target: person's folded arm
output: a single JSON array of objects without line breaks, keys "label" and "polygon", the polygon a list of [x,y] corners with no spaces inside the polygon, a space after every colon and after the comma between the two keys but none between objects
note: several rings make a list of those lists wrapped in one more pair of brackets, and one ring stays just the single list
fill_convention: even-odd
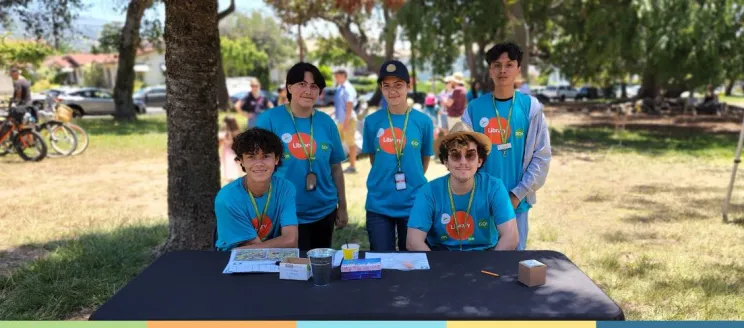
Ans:
[{"label": "person's folded arm", "polygon": [[426,244],[426,237],[428,233],[432,228],[434,211],[434,201],[431,190],[430,184],[425,184],[419,189],[409,216],[406,243],[406,249],[409,251],[428,251],[432,250]]},{"label": "person's folded arm", "polygon": [[290,226],[282,227],[281,231],[281,235],[275,238],[264,241],[260,241],[260,239],[256,238],[243,244],[237,248],[298,248],[298,228],[295,224],[295,226]]},{"label": "person's folded arm", "polygon": [[495,250],[515,250],[517,246],[519,241],[519,237],[517,229],[516,219],[512,219],[497,226],[497,228],[499,235],[499,239],[494,249]]},{"label": "person's folded arm", "polygon": [[406,244],[406,250],[411,251],[431,251],[431,249],[427,246],[425,242],[427,234],[428,233],[415,228],[408,227],[407,231]]}]

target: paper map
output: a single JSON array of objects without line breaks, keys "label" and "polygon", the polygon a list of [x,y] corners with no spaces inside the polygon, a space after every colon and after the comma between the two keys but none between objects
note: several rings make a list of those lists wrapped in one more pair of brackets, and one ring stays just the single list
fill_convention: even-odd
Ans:
[{"label": "paper map", "polygon": [[262,272],[279,272],[279,266],[275,263],[282,260],[287,257],[299,257],[299,249],[295,248],[289,249],[283,249],[276,248],[274,249],[236,249],[232,250],[230,259],[223,272],[224,274],[235,273]]},{"label": "paper map", "polygon": [[372,253],[368,252],[364,254],[366,259],[379,258],[381,259],[383,269],[388,269],[408,271],[411,270],[429,270],[430,268],[426,254],[427,253]]}]

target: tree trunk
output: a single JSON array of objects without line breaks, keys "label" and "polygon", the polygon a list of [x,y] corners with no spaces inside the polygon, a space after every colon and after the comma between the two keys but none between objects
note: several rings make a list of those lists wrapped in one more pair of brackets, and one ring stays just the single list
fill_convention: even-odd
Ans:
[{"label": "tree trunk", "polygon": [[[218,67],[216,83],[217,89],[217,95],[218,109],[227,111],[232,107],[229,98],[229,94],[227,88],[226,81],[226,77],[223,66],[222,59],[221,48],[218,47]],[[228,8],[219,13],[217,17],[218,23],[223,19],[232,13],[235,9],[235,0],[231,0],[230,5]]]},{"label": "tree trunk", "polygon": [[165,20],[166,66],[170,68],[167,77],[167,96],[166,105],[168,132],[168,191],[169,237],[162,251],[209,249],[213,247],[212,238],[216,221],[213,209],[213,201],[220,188],[220,173],[216,131],[218,111],[215,96],[217,89],[215,85],[218,66],[219,35],[217,21],[217,0],[165,0]]},{"label": "tree trunk", "polygon": [[658,90],[655,74],[648,72],[643,74],[641,87],[636,97],[641,99],[646,98],[652,98],[656,97]]},{"label": "tree trunk", "polygon": [[136,59],[136,53],[140,43],[140,30],[141,20],[145,10],[152,5],[153,0],[132,0],[128,6],[126,18],[121,34],[119,42],[119,55],[116,81],[114,91],[115,113],[114,117],[118,120],[132,121],[136,119],[135,109],[132,96],[133,92],[135,76],[134,67]]},{"label": "tree trunk", "polygon": [[298,24],[297,29],[298,33],[297,40],[299,51],[299,60],[300,62],[304,62],[304,55],[303,42],[301,28],[301,24]]},{"label": "tree trunk", "polygon": [[464,47],[467,65],[470,72],[471,79],[474,80],[480,79],[479,68],[476,64],[475,56],[472,49],[473,43],[469,36],[469,33],[467,33],[467,19],[463,19],[461,26],[463,32],[464,42]]},{"label": "tree trunk", "polygon": [[725,96],[731,96],[733,88],[734,88],[735,84],[735,79],[732,79],[728,81],[725,89]]},{"label": "tree trunk", "polygon": [[507,7],[507,17],[513,30],[513,34],[516,42],[520,47],[523,53],[523,56],[521,64],[521,69],[522,77],[526,82],[529,78],[529,73],[530,51],[531,45],[529,32],[529,28],[524,18],[524,11],[521,4],[521,1],[515,1],[509,5],[509,0],[503,0],[504,5]]}]

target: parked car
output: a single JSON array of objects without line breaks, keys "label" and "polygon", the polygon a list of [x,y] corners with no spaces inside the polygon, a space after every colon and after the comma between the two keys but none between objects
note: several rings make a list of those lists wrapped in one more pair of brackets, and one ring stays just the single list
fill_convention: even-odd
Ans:
[{"label": "parked car", "polygon": [[589,87],[585,86],[580,88],[576,96],[577,101],[578,100],[583,99],[594,99],[599,98],[600,93],[598,88],[594,87]]},{"label": "parked car", "polygon": [[135,92],[133,96],[135,103],[143,104],[147,107],[164,107],[166,99],[166,87],[163,85],[159,86],[155,86],[143,88]]},{"label": "parked car", "polygon": [[[62,103],[70,107],[73,111],[73,116],[78,117],[86,115],[112,115],[116,112],[112,94],[108,90],[97,88],[78,88],[65,91],[57,95],[57,99]],[[146,110],[144,103],[135,102],[135,110],[139,113],[144,113]]]},{"label": "parked car", "polygon": [[332,106],[334,103],[334,98],[336,91],[336,87],[328,87],[324,88],[318,99],[316,103],[317,106]]},{"label": "parked car", "polygon": [[[233,105],[246,96],[250,91],[239,91],[229,96],[230,100]],[[263,96],[268,98],[270,102],[276,106],[276,100],[278,96],[276,93],[264,90],[260,91],[263,95]]]},{"label": "parked car", "polygon": [[561,101],[565,101],[565,99],[571,98],[575,99],[578,93],[577,90],[569,86],[547,86],[542,92],[543,95],[550,99],[558,99]]}]

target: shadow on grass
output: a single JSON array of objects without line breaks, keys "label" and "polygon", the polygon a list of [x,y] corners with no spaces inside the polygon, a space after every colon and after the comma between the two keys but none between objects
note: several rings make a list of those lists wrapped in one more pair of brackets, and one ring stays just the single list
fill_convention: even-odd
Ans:
[{"label": "shadow on grass", "polygon": [[[127,227],[107,233],[95,233],[84,235],[75,239],[54,241],[49,243],[24,245],[18,249],[40,248],[49,251],[47,255],[16,270],[9,276],[0,278],[0,320],[57,320],[64,319],[84,309],[94,308],[102,304],[153,260],[153,249],[167,238],[167,225],[162,225]],[[14,256],[11,251],[0,253],[0,258]]]},{"label": "shadow on grass", "polygon": [[712,274],[708,271],[700,277],[692,278],[687,278],[670,281],[660,281],[655,283],[653,290],[662,289],[667,289],[672,293],[684,290],[692,292],[699,291],[703,293],[705,297],[728,296],[732,296],[737,297],[744,294],[744,267],[738,265],[732,264],[725,265],[721,264],[712,264],[713,268],[712,272],[722,273],[720,274]]},{"label": "shadow on grass", "polygon": [[352,221],[343,229],[334,231],[332,246],[335,249],[340,249],[342,244],[347,243],[355,243],[359,244],[361,250],[369,250],[369,244],[368,235],[364,221]]},{"label": "shadow on grass", "polygon": [[138,134],[163,133],[167,133],[167,122],[165,116],[139,116],[135,122],[119,122],[111,118],[94,118],[77,120],[74,122],[84,128],[89,135],[118,135],[120,136]]},{"label": "shadow on grass", "polygon": [[600,123],[591,124],[571,126],[561,130],[551,128],[551,145],[559,152],[563,150],[587,152],[605,151],[611,148],[620,151],[634,152],[646,155],[684,154],[693,155],[700,155],[712,151],[727,155],[734,152],[738,139],[738,135],[734,133],[723,133],[709,132],[701,128],[691,127],[664,126],[648,124],[627,124],[626,131],[620,131],[616,133],[612,124]]}]

